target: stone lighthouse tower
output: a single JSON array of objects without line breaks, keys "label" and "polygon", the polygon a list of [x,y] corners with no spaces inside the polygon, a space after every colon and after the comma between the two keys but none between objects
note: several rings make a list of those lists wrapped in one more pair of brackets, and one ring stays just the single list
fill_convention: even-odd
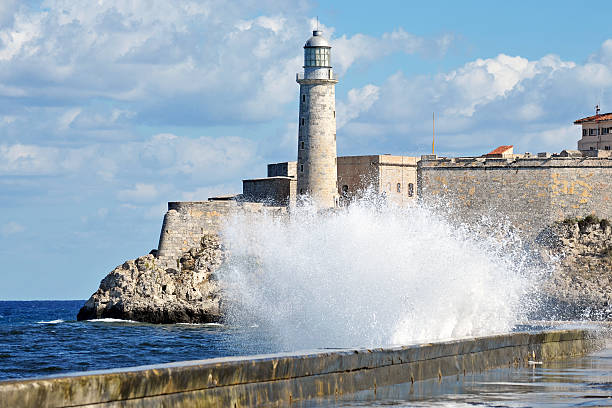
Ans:
[{"label": "stone lighthouse tower", "polygon": [[335,207],[338,203],[337,170],[335,91],[335,85],[338,81],[334,77],[331,65],[331,47],[320,31],[316,30],[304,46],[304,74],[297,74],[297,81],[300,86],[300,94],[297,172],[297,191],[299,195],[309,195],[319,208]]}]

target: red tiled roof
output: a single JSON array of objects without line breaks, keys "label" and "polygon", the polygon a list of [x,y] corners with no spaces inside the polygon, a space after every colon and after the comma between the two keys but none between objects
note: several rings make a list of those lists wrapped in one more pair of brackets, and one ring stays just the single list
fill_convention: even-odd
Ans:
[{"label": "red tiled roof", "polygon": [[606,113],[587,117],[579,119],[574,122],[574,124],[579,124],[587,122],[597,122],[607,120],[612,120],[612,112],[610,113]]},{"label": "red tiled roof", "polygon": [[492,151],[486,154],[485,156],[490,155],[498,155],[502,154],[508,150],[513,148],[513,145],[503,145],[498,147]]}]

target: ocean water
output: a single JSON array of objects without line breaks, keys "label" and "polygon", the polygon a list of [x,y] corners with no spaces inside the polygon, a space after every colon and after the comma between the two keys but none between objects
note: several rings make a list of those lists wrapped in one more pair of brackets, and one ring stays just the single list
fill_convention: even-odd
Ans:
[{"label": "ocean water", "polygon": [[[76,322],[75,317],[84,300],[66,301],[0,301],[0,380],[20,379],[83,371],[229,356],[286,351],[274,339],[273,333],[266,333],[262,327],[232,327],[221,325],[153,325],[133,322],[108,320]],[[447,406],[528,407],[612,406],[612,349],[610,343],[607,349],[581,358],[548,363],[528,368],[497,369],[458,378],[446,377],[440,382],[436,380],[378,388],[376,394],[370,391],[345,396],[342,400],[326,399],[307,402],[295,406],[322,407],[377,407],[386,406],[409,407]],[[544,327],[518,326],[515,330],[539,329]]]},{"label": "ocean water", "polygon": [[[0,301],[0,380],[27,378],[57,374],[220,357],[327,348],[378,347],[494,334],[526,329],[521,323],[544,316],[539,285],[551,266],[541,263],[521,237],[497,216],[476,225],[459,225],[445,218],[444,212],[422,206],[394,207],[374,197],[325,214],[306,204],[285,219],[239,215],[229,221],[221,233],[230,252],[217,274],[223,287],[227,318],[226,325],[157,325],[108,319],[76,322],[76,314],[85,301]],[[405,385],[382,390],[373,398],[366,392],[344,401],[319,401],[320,405],[371,406],[456,406],[542,406],[567,392],[569,400],[558,406],[572,405],[579,394],[610,395],[610,353],[582,359],[573,366],[542,366],[530,371],[493,371],[461,380],[421,383],[424,393],[414,393]],[[582,398],[580,404],[589,406],[591,400]]]},{"label": "ocean water", "polygon": [[229,327],[218,325],[155,325],[124,321],[103,320],[76,322],[76,314],[86,300],[64,301],[0,301],[0,380],[25,378],[80,371],[104,369],[219,357],[283,351],[267,341],[258,327]]}]

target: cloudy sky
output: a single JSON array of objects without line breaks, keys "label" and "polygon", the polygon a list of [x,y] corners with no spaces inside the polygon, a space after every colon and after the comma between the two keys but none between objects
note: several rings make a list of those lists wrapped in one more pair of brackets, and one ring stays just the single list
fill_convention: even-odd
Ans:
[{"label": "cloudy sky", "polygon": [[215,194],[240,192],[242,178],[265,176],[265,162],[295,160],[298,97],[294,74],[301,69],[302,47],[316,21],[332,43],[332,62],[341,82],[337,85],[338,149],[340,155],[389,153],[419,155],[430,150],[432,111],[436,112],[437,145],[440,155],[479,155],[499,145],[512,143],[519,152],[557,151],[575,147],[580,132],[571,122],[592,113],[598,102],[604,111],[612,111],[612,34],[609,28],[612,2],[586,3],[571,1],[505,2],[478,1],[394,2],[332,2],[253,0],[240,1],[150,0],[0,0],[0,299],[86,299],[114,266],[155,249],[167,200],[201,200]]}]

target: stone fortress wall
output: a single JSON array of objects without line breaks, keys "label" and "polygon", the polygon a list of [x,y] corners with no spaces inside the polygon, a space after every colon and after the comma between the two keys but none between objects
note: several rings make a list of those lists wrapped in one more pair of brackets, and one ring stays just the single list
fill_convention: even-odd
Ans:
[{"label": "stone fortress wall", "polygon": [[[370,184],[374,193],[383,194],[393,203],[404,205],[418,198],[426,202],[445,202],[455,217],[464,222],[476,222],[483,216],[506,218],[516,227],[532,236],[551,223],[567,218],[580,217],[593,213],[600,217],[612,218],[612,159],[587,157],[526,157],[502,158],[473,157],[467,158],[438,158],[434,156],[425,156],[420,160],[414,157],[384,155],[348,156],[338,158],[338,173],[339,195],[354,198]],[[162,225],[157,256],[167,267],[176,267],[177,260],[183,252],[198,246],[203,234],[219,232],[225,220],[240,212],[285,214],[295,203],[296,195],[295,161],[269,165],[267,178],[244,180],[244,193],[232,199],[195,202],[170,202]]]},{"label": "stone fortress wall", "polygon": [[612,159],[581,157],[529,157],[505,159],[497,158],[443,158],[429,159],[425,156],[418,164],[418,186],[420,198],[426,202],[444,200],[450,204],[451,209],[462,221],[471,222],[483,216],[507,217],[514,226],[532,236],[551,223],[567,218],[580,217],[593,213],[600,217],[612,218]]},{"label": "stone fortress wall", "polygon": [[297,161],[267,164],[267,177],[264,178],[250,179],[243,180],[243,192],[241,198],[242,201],[262,203],[268,205],[272,205],[291,206],[295,204],[297,195],[297,180],[296,176],[297,166]]},{"label": "stone fortress wall", "polygon": [[225,200],[223,201],[176,202],[168,202],[168,210],[164,217],[156,256],[161,263],[167,267],[178,268],[177,261],[181,254],[192,248],[200,246],[200,241],[205,234],[219,233],[224,223],[232,216],[241,212],[260,214],[268,213],[280,215],[286,212],[286,207],[277,207],[265,206],[260,203],[239,202],[234,200]]},{"label": "stone fortress wall", "polygon": [[368,188],[372,189],[374,193],[384,194],[388,200],[397,204],[403,204],[415,199],[417,194],[417,157],[386,155],[350,156],[338,157],[338,191],[342,198],[351,198],[356,197]]}]

